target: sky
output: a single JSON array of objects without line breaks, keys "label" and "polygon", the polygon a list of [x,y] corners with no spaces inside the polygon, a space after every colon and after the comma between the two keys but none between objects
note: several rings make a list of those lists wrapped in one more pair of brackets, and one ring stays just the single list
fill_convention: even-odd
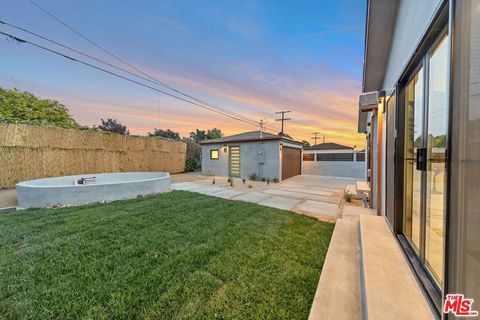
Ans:
[{"label": "sky", "polygon": [[[147,73],[175,88],[203,100],[242,115],[256,122],[265,117],[267,130],[278,134],[280,122],[275,121],[275,111],[290,110],[290,120],[285,123],[285,132],[298,140],[306,140],[312,143],[312,132],[319,132],[326,142],[335,142],[363,148],[364,136],[356,133],[358,98],[361,91],[366,0],[317,1],[232,1],[137,0],[133,1],[101,0],[33,0],[41,6],[96,43]],[[89,126],[99,124],[101,118],[115,118],[127,126],[132,134],[145,134],[155,128],[174,130],[185,136],[196,129],[220,128],[226,135],[260,129],[256,125],[244,123],[198,107],[90,68],[26,44],[18,44],[2,36],[0,40],[0,86],[31,92],[43,98],[55,99],[66,105],[73,116],[80,124]],[[124,68],[128,68],[47,15],[27,0],[1,0],[0,20],[19,26]],[[77,55],[7,26],[0,24],[0,30],[77,57]]]}]

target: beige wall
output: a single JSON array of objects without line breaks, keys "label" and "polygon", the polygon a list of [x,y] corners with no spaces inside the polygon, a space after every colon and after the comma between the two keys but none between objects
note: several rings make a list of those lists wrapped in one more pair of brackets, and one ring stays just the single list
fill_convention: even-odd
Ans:
[{"label": "beige wall", "polygon": [[68,129],[14,124],[0,124],[0,188],[13,188],[17,182],[27,180],[47,177],[88,173],[141,171],[163,171],[171,173],[183,172],[185,163],[186,147],[184,142],[165,139],[144,137],[126,136],[87,130]]}]

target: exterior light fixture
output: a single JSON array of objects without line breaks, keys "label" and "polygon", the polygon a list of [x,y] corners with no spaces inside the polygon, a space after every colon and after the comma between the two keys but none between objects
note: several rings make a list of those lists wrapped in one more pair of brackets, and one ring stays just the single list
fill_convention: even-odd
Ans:
[{"label": "exterior light fixture", "polygon": [[227,147],[226,143],[223,147],[223,151],[226,152],[227,152]]},{"label": "exterior light fixture", "polygon": [[280,149],[281,151],[283,147],[283,143],[280,143]]}]

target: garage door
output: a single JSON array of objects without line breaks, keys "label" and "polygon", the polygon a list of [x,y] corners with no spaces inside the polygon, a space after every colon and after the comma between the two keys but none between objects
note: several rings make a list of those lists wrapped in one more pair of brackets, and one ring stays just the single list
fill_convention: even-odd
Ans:
[{"label": "garage door", "polygon": [[301,174],[301,149],[293,148],[284,146],[282,149],[282,179],[286,179]]}]

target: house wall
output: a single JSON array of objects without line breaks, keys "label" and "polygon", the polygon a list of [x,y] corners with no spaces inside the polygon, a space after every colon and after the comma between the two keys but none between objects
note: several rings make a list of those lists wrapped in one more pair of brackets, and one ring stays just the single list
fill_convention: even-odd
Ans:
[{"label": "house wall", "polygon": [[372,208],[377,208],[377,199],[378,181],[377,177],[378,173],[378,134],[378,120],[376,115],[372,117],[372,121],[371,125],[372,129],[371,133],[372,137],[372,156],[371,160],[372,162],[370,182],[371,180],[371,202]]},{"label": "house wall", "polygon": [[[389,93],[393,88],[404,71],[409,60],[421,40],[433,18],[435,13],[443,0],[410,0],[400,2],[396,19],[395,27],[389,55],[382,89]],[[373,162],[372,175],[373,179],[372,186],[372,204],[373,208],[377,208],[378,213],[384,215],[385,211],[386,188],[384,171],[386,166],[385,152],[386,132],[386,127],[381,131],[384,121],[378,114],[373,118],[372,128],[373,138]]]},{"label": "house wall", "polygon": [[420,41],[442,0],[410,0],[406,1],[400,1],[393,38],[391,46],[384,79],[383,86],[387,93],[391,90],[405,68],[410,57]]},{"label": "house wall", "polygon": [[[240,146],[240,176],[247,179],[251,174],[255,173],[259,179],[263,178],[280,179],[281,166],[280,159],[280,141],[257,141],[255,142],[227,143],[202,145],[202,173],[205,175],[213,174],[219,176],[229,176],[228,165],[228,151],[224,153],[224,146]],[[219,149],[219,160],[210,160],[210,149]],[[264,149],[265,159],[265,164],[259,164],[258,159],[258,150]]]}]

